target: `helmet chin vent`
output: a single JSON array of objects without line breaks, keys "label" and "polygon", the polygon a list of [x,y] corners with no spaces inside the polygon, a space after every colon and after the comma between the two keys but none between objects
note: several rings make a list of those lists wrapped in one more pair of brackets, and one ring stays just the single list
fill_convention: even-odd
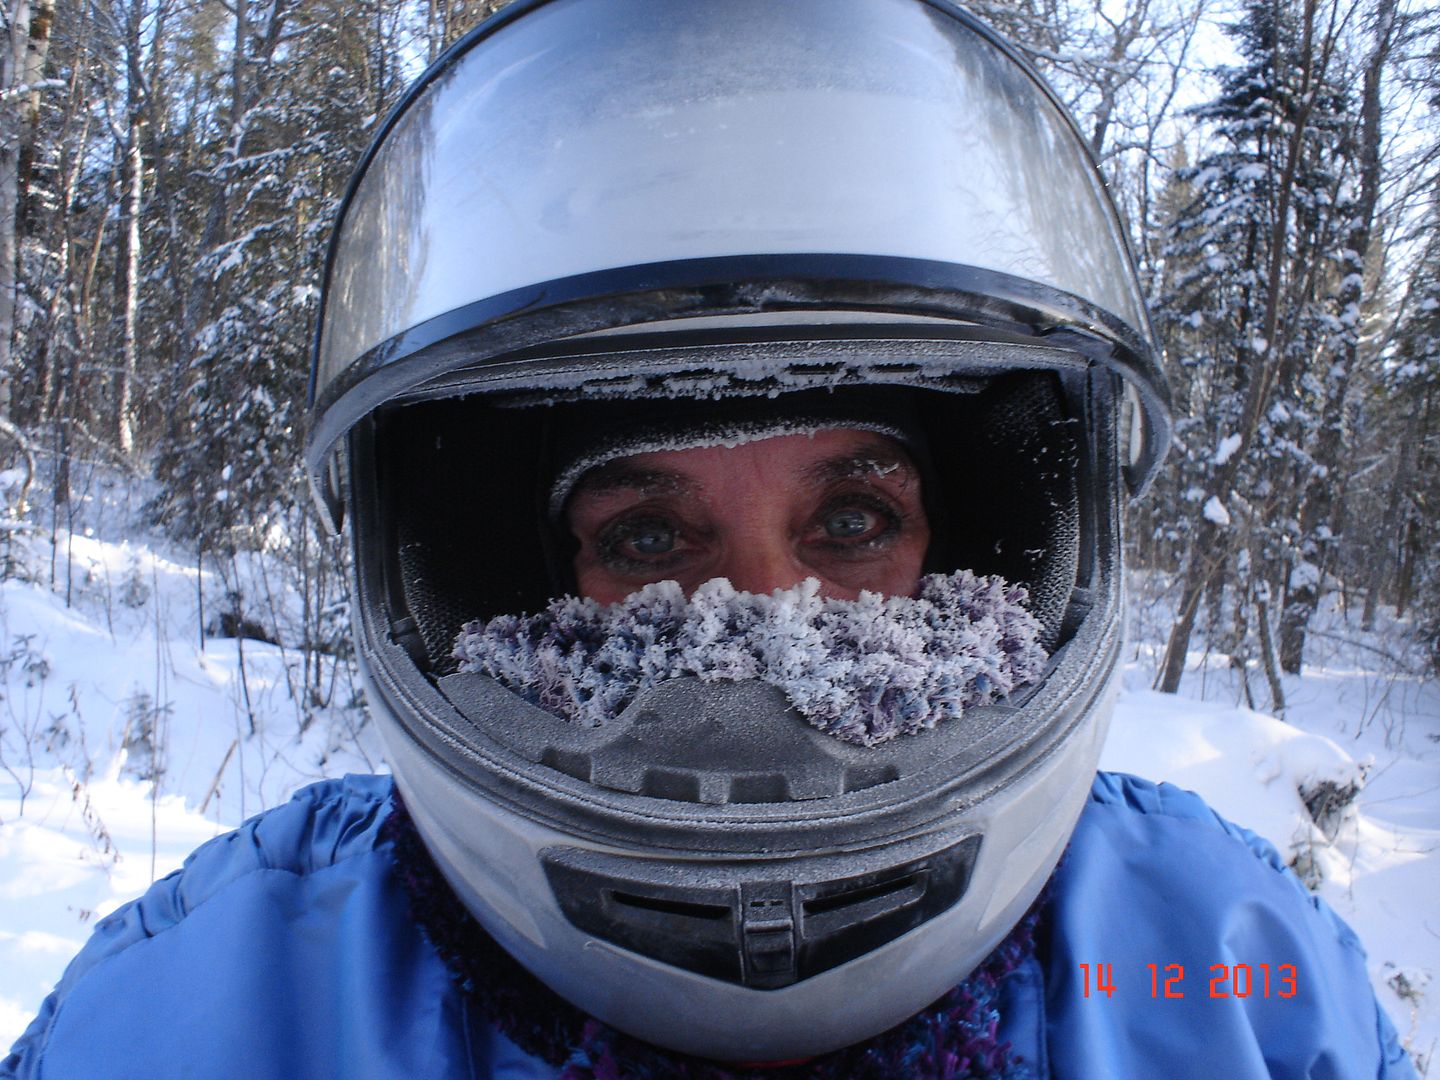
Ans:
[{"label": "helmet chin vent", "polygon": [[529,760],[601,788],[660,799],[709,805],[779,803],[829,798],[882,785],[953,759],[955,776],[976,763],[982,737],[1017,714],[1014,707],[999,704],[968,709],[963,718],[868,748],[846,743],[816,729],[795,711],[780,688],[757,680],[704,682],[695,678],[674,679],[645,691],[609,725],[591,729],[559,718],[525,702],[486,676],[463,672],[439,680],[439,691],[474,725],[495,741]]},{"label": "helmet chin vent", "polygon": [[909,855],[929,845],[929,853],[894,864],[895,848],[883,853],[886,865],[874,866],[876,858],[853,854],[746,863],[684,864],[620,857],[568,847],[547,849],[540,855],[550,886],[563,913],[576,928],[610,944],[695,973],[753,989],[780,989],[814,976],[878,948],[949,909],[964,895],[982,840],[975,834],[957,840],[950,834],[937,849],[932,838],[900,846]]}]

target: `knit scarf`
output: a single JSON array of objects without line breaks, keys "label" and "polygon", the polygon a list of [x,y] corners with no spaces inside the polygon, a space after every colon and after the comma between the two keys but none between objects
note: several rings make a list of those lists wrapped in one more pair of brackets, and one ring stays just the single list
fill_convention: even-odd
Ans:
[{"label": "knit scarf", "polygon": [[890,1080],[899,1076],[919,1080],[1031,1080],[1034,1070],[998,1038],[1000,982],[1033,954],[1044,895],[1002,943],[968,977],[935,1002],[903,1023],[869,1040],[800,1063],[762,1066],[724,1064],[666,1051],[609,1027],[559,997],[512,958],[477,922],[454,893],[427,852],[397,792],[380,838],[392,844],[397,874],[409,898],[410,911],[474,1008],[521,1049],[559,1069],[558,1080]]},{"label": "knit scarf", "polygon": [[863,592],[854,600],[824,597],[815,578],[764,595],[735,590],[725,578],[712,579],[688,595],[675,580],[651,583],[610,606],[577,596],[556,597],[539,613],[473,621],[461,629],[453,655],[461,670],[490,676],[531,704],[585,727],[602,727],[621,714],[642,692],[673,679],[695,677],[705,682],[757,680],[783,689],[791,705],[815,727],[846,742],[867,747],[958,720],[969,708],[991,704],[1042,675],[1049,657],[1039,643],[1042,625],[1027,609],[1028,592],[1000,578],[962,571],[924,576],[914,597]]}]

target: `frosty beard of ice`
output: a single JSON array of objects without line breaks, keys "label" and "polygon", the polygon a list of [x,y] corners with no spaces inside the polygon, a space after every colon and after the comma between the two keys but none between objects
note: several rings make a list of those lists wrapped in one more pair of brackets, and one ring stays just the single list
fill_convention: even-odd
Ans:
[{"label": "frosty beard of ice", "polygon": [[611,606],[572,596],[552,600],[541,613],[470,622],[459,632],[453,655],[462,671],[488,675],[527,701],[565,719],[598,727],[619,714],[639,693],[667,680],[693,676],[705,681],[758,679],[781,688],[797,711],[819,730],[856,745],[871,746],[960,717],[965,708],[992,703],[1039,676],[1048,658],[1037,642],[1041,624],[1023,607],[1026,591],[1001,579],[962,572],[923,577],[916,598],[863,593],[856,600],[822,599],[815,579],[764,596],[735,590],[726,579],[711,579],[687,598],[676,581],[655,582]]}]

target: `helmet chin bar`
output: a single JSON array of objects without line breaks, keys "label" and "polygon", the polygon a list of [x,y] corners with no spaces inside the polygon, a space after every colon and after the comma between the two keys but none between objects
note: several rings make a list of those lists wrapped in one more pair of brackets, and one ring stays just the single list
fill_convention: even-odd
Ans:
[{"label": "helmet chin bar", "polygon": [[539,854],[554,896],[566,918],[577,929],[607,943],[684,970],[751,989],[772,990],[790,986],[863,956],[953,907],[966,892],[981,842],[981,836],[964,831],[928,836],[877,851],[785,860],[778,864],[726,862],[690,867],[563,846],[545,849]]},{"label": "helmet chin bar", "polygon": [[[552,892],[571,925],[608,943],[695,973],[757,989],[784,987],[859,957],[952,907],[966,891],[981,838],[964,829],[927,835],[859,855],[793,856],[781,862],[725,859],[692,867],[557,844],[538,853]],[[778,688],[754,681],[710,683],[680,678],[654,687],[602,728],[584,728],[522,703],[491,679],[469,672],[439,679],[439,690],[471,723],[523,757],[601,787],[675,801],[749,805],[822,799],[895,781],[943,761],[955,761],[955,772],[978,734],[1015,715],[1012,707],[976,708],[957,721],[869,749],[845,743],[814,728],[792,709]]]},{"label": "helmet chin bar", "polygon": [[[1108,719],[1108,680],[1101,676],[1096,694],[1068,703],[1081,712],[1066,738],[1023,771],[986,790],[951,791],[945,813],[910,838],[840,841],[843,823],[833,821],[831,843],[806,855],[774,850],[735,821],[727,827],[750,834],[749,850],[707,855],[656,846],[639,847],[575,836],[486,796],[395,727],[385,727],[393,766],[422,837],[464,904],[507,951],[560,995],[619,1030],[672,1050],[719,1060],[783,1060],[823,1053],[868,1038],[905,1020],[947,991],[987,956],[1034,901],[1058,859],[1089,788]],[[858,813],[848,829],[857,838],[866,831]],[[663,812],[662,800],[643,800]]]}]

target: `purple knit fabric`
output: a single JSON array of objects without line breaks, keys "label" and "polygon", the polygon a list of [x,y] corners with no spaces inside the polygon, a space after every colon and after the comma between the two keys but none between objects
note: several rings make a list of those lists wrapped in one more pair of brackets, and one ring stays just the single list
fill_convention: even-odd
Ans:
[{"label": "purple knit fabric", "polygon": [[909,1020],[867,1041],[796,1064],[751,1067],[718,1063],[669,1052],[610,1028],[559,997],[507,954],[464,908],[428,854],[397,792],[380,838],[393,843],[396,872],[409,897],[411,912],[476,1010],[522,1050],[560,1069],[559,1080],[886,1080],[900,1076],[920,1080],[1029,1080],[1034,1074],[1028,1062],[1012,1054],[1009,1044],[999,1040],[999,984],[1034,952],[1043,896],[994,952],[960,984]]},{"label": "purple knit fabric", "polygon": [[854,601],[823,597],[816,578],[765,595],[736,591],[725,578],[708,581],[689,595],[674,581],[653,582],[611,606],[571,595],[554,599],[540,613],[471,622],[460,631],[453,655],[462,670],[490,676],[532,704],[583,726],[599,727],[616,717],[643,691],[669,680],[693,676],[707,682],[756,679],[783,689],[793,707],[816,728],[852,744],[870,746],[960,719],[968,708],[991,704],[1042,675],[1048,656],[1038,642],[1042,626],[1026,608],[1027,591],[998,577],[964,571],[924,576],[915,598],[864,592]]}]

